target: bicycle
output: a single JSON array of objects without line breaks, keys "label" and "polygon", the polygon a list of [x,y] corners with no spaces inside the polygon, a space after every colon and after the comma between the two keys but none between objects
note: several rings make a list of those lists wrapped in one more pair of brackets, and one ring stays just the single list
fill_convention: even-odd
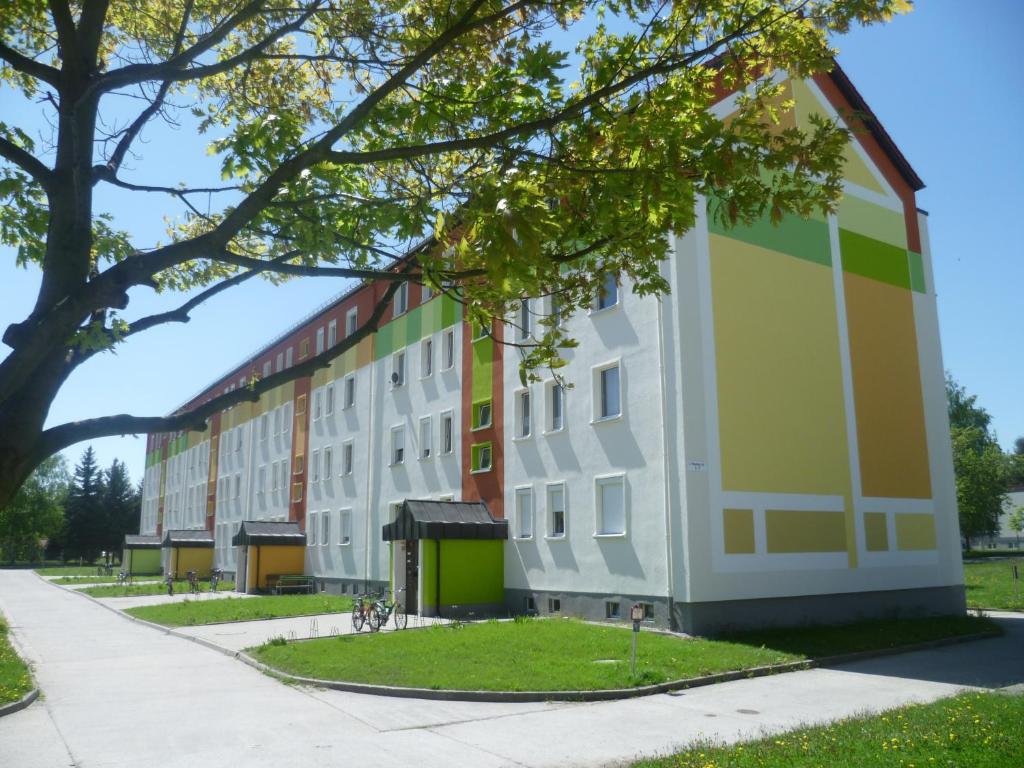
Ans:
[{"label": "bicycle", "polygon": [[164,580],[167,590],[168,597],[174,595],[174,573],[168,573]]},{"label": "bicycle", "polygon": [[102,564],[97,566],[96,575],[101,577],[105,576],[108,577],[112,575],[113,571],[113,565]]},{"label": "bicycle", "polygon": [[373,602],[368,619],[371,631],[378,631],[387,624],[391,617],[394,616],[396,629],[403,629],[407,627],[408,617],[403,608],[404,600],[399,601],[397,593],[404,592],[404,588],[399,588],[394,594],[396,599],[389,601],[386,597],[386,593]]},{"label": "bicycle", "polygon": [[132,574],[128,571],[123,569],[119,571],[117,579],[117,584],[120,586],[130,586],[132,583]]},{"label": "bicycle", "polygon": [[190,594],[199,594],[200,590],[200,586],[197,572],[193,570],[187,571],[187,579],[189,584]]},{"label": "bicycle", "polygon": [[355,632],[360,632],[367,621],[369,616],[371,605],[370,595],[363,594],[356,597],[353,606],[351,615],[353,628]]},{"label": "bicycle", "polygon": [[222,569],[212,569],[210,575],[210,592],[212,593],[217,591],[218,584],[223,578],[224,573]]}]

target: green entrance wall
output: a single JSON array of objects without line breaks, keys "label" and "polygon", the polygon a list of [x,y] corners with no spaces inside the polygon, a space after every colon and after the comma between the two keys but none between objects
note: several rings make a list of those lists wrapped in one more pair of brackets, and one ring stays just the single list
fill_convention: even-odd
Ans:
[{"label": "green entrance wall", "polygon": [[489,604],[500,605],[504,603],[504,540],[424,540],[419,570],[419,576],[422,587],[423,609],[436,609],[438,602],[437,594],[438,574],[438,550],[440,547],[440,582],[442,614],[448,606],[476,606]]},{"label": "green entrance wall", "polygon": [[133,575],[150,574],[159,574],[161,570],[161,550],[153,548],[141,549],[133,549],[125,548],[123,552],[122,564],[127,571]]}]

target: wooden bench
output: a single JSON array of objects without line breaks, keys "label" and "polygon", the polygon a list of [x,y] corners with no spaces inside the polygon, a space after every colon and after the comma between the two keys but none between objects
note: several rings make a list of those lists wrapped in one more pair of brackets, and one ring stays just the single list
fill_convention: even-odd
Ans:
[{"label": "wooden bench", "polygon": [[288,575],[268,576],[268,585],[274,578],[273,587],[274,593],[279,595],[294,592],[299,593],[312,594],[314,589],[314,581],[313,576],[299,575]]}]

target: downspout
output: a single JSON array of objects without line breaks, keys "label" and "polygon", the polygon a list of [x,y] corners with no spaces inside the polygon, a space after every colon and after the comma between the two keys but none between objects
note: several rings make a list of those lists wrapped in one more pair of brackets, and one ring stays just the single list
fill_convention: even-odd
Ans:
[{"label": "downspout", "polygon": [[[672,495],[670,470],[672,465],[669,454],[670,441],[667,432],[670,427],[667,417],[667,394],[665,334],[663,301],[659,298],[657,302],[659,357],[659,374],[662,421],[661,436],[662,440],[665,524],[666,534],[666,554],[669,628],[672,626],[673,608],[675,593],[673,557]],[[673,253],[669,263],[675,267],[678,256],[673,242]]]},{"label": "downspout", "polygon": [[[374,459],[373,446],[375,406],[375,369],[378,361],[372,361],[369,366],[368,403],[369,407],[368,411],[369,415],[367,445],[368,467],[365,498],[366,502],[366,510],[364,544],[364,593],[369,592],[370,549],[371,512],[373,499],[371,494],[376,463]],[[353,466],[356,460],[355,453],[355,447],[353,447]],[[356,376],[355,369],[351,375]]]}]

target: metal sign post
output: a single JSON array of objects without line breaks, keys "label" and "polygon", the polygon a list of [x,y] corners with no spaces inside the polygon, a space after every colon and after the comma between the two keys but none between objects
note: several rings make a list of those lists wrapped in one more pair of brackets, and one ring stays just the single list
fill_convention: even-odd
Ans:
[{"label": "metal sign post", "polygon": [[1014,564],[1012,567],[1012,577],[1014,585],[1014,603],[1016,604],[1017,600],[1018,590],[1019,574],[1018,565]]},{"label": "metal sign post", "polygon": [[644,617],[644,606],[641,604],[634,604],[631,609],[631,617],[633,626],[632,641],[631,668],[631,676],[635,678],[636,674],[637,647],[640,624]]}]

